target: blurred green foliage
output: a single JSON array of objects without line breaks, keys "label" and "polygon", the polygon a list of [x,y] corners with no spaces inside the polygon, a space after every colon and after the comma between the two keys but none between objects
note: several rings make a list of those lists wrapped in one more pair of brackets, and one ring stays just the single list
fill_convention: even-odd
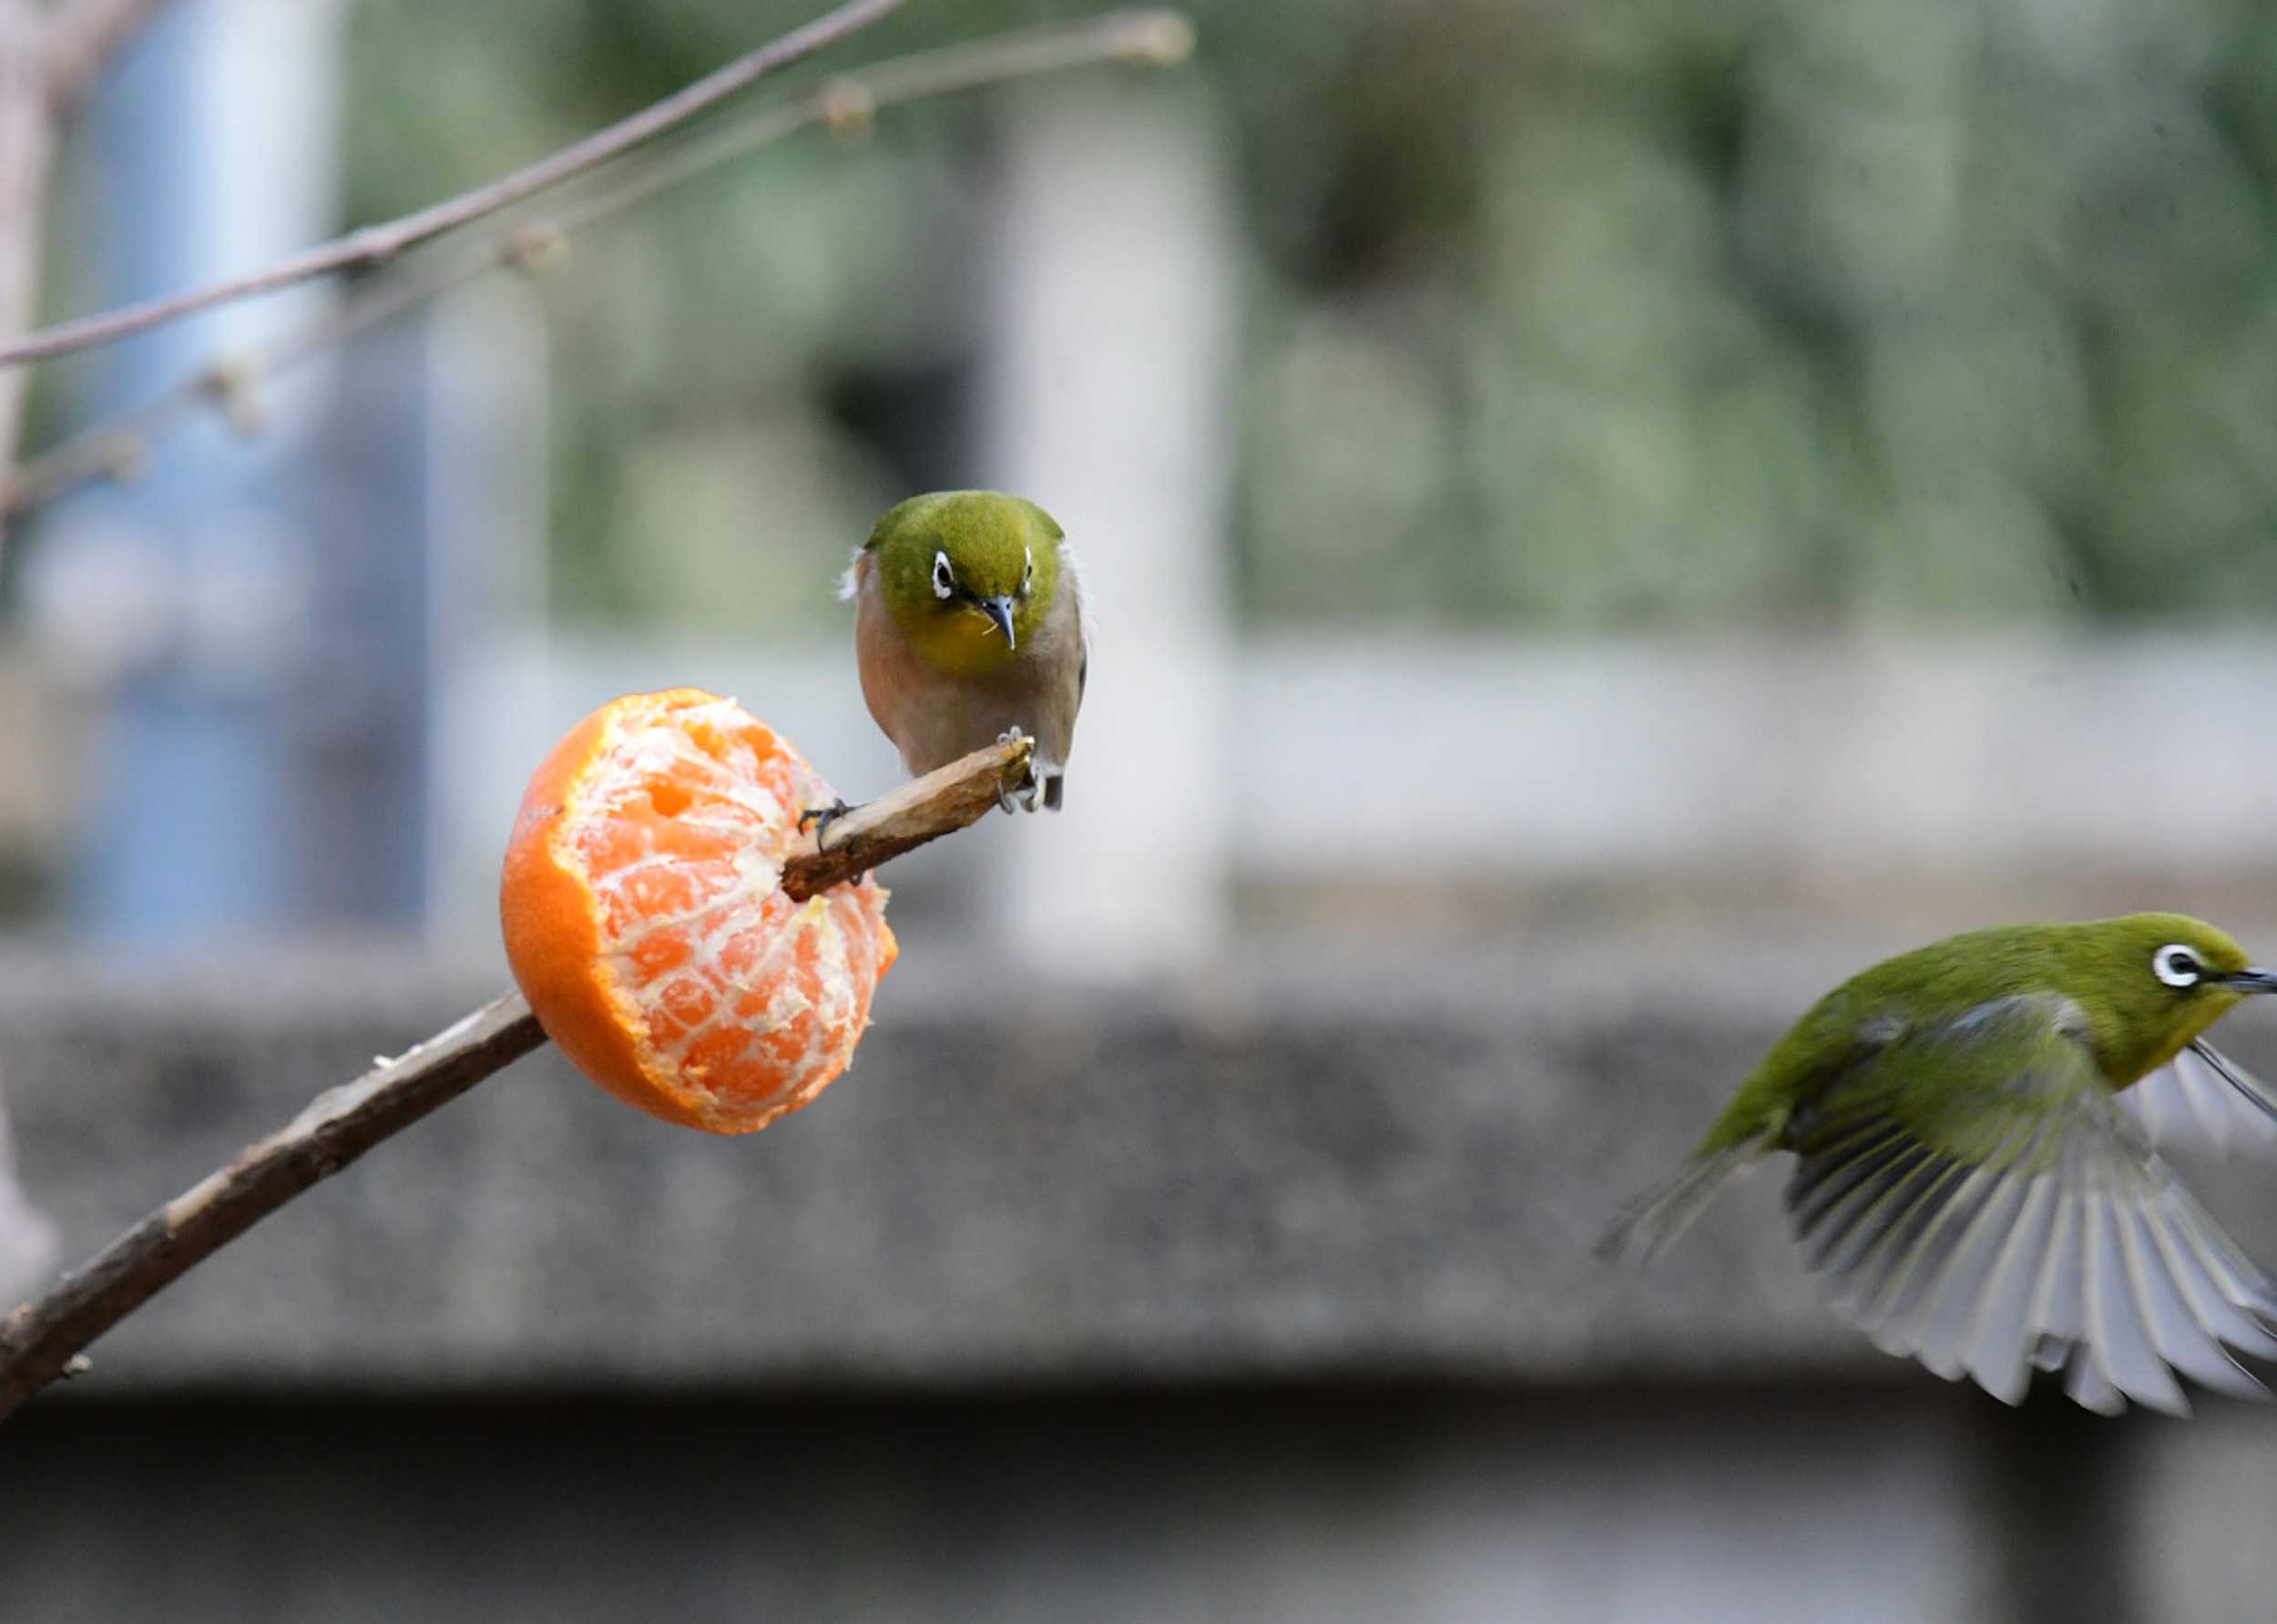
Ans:
[{"label": "blurred green foliage", "polygon": [[[1246,230],[1231,540],[1244,608],[1251,618],[1567,626],[2268,613],[2277,596],[2277,4],[2262,0],[1200,0],[1201,74],[1228,110],[1230,179]],[[826,613],[820,582],[875,511],[912,486],[968,479],[965,383],[979,344],[991,125],[986,97],[890,114],[866,141],[783,146],[589,234],[546,291],[554,333],[555,542],[563,611],[763,628]],[[495,173],[669,90],[809,13],[776,0],[394,0],[359,7],[352,33],[351,209],[359,219],[398,211]],[[1006,0],[922,3],[832,56],[832,65],[1092,7]]]}]

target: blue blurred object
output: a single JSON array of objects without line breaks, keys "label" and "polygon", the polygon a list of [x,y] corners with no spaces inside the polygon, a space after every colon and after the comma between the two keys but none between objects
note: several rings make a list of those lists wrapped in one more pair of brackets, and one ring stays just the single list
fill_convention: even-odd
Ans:
[{"label": "blue blurred object", "polygon": [[[380,364],[350,400],[333,383],[362,357],[326,357],[271,383],[248,373],[242,391],[149,447],[148,478],[68,504],[40,537],[34,597],[55,607],[97,708],[92,797],[66,902],[77,924],[106,938],[178,946],[253,926],[416,923],[424,909],[427,586],[418,352],[401,339],[373,343]],[[333,229],[338,5],[281,7],[226,0],[190,0],[166,12],[101,87],[85,131],[97,176],[81,308],[141,300],[254,268]],[[164,325],[105,352],[86,410],[98,418],[209,365],[230,367],[331,294],[310,288]],[[102,635],[72,638],[73,622]]]}]

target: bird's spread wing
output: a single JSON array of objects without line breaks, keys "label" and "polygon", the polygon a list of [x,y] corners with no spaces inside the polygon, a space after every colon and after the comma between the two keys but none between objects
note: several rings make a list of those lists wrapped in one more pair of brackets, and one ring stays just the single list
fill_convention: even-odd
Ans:
[{"label": "bird's spread wing", "polygon": [[2119,1095],[2119,1102],[2156,1145],[2223,1152],[2240,1146],[2265,1155],[2277,1151],[2277,1092],[2201,1040],[2186,1047],[2172,1061]]},{"label": "bird's spread wing", "polygon": [[2060,996],[1997,999],[1950,1020],[1909,1027],[1865,1056],[1792,1124],[1785,1139],[1800,1159],[1785,1197],[1797,1237],[1835,1281],[1835,1307],[1888,1352],[1914,1356],[1948,1380],[1966,1374],[2005,1402],[2022,1398],[2033,1366],[2064,1370],[2068,1392],[2087,1407],[2115,1414],[2129,1400],[2178,1414],[2188,1410],[2176,1372],[2224,1393],[2261,1394],[2228,1350],[2277,1358],[2277,1283],[2242,1253],[2180,1184],[2107,1088],[2087,1048],[2078,1008]]}]

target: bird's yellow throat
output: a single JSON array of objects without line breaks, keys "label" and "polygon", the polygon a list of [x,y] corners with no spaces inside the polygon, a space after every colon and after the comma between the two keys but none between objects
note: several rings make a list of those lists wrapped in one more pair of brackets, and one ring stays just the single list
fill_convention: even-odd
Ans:
[{"label": "bird's yellow throat", "polygon": [[973,677],[1001,667],[1017,654],[985,614],[977,608],[963,608],[949,615],[926,617],[924,623],[908,630],[912,644],[928,663],[946,673]]}]

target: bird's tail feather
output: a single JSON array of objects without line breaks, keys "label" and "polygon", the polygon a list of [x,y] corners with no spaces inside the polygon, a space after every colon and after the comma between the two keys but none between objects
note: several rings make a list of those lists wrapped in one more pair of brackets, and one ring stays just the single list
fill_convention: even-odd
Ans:
[{"label": "bird's tail feather", "polygon": [[1599,1257],[1646,1267],[1684,1232],[1725,1187],[1751,1166],[1762,1152],[1760,1146],[1751,1142],[1694,1156],[1669,1180],[1635,1198],[1600,1237],[1595,1250]]}]

